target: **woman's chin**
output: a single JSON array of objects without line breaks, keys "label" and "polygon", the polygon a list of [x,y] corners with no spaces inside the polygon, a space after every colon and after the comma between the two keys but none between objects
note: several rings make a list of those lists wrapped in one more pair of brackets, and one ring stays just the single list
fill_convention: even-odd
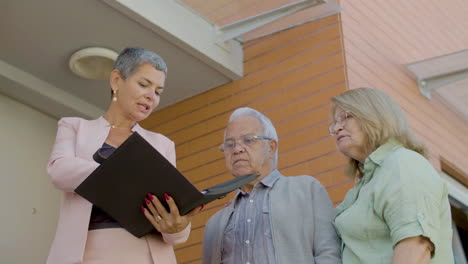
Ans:
[{"label": "woman's chin", "polygon": [[345,144],[340,145],[338,147],[338,151],[345,156],[349,157],[349,149],[347,145]]},{"label": "woman's chin", "polygon": [[338,151],[342,152],[341,153],[345,152],[348,146],[349,145],[345,142],[337,142],[336,146],[337,146]]},{"label": "woman's chin", "polygon": [[133,120],[133,121],[138,122],[142,121],[149,117],[150,113],[144,113],[140,111],[137,112],[132,114],[131,116]]}]

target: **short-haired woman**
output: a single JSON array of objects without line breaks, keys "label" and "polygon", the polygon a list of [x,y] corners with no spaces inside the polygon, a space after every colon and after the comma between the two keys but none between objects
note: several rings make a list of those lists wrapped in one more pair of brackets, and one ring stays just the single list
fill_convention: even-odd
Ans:
[{"label": "short-haired woman", "polygon": [[386,94],[378,89],[368,88],[358,88],[343,93],[332,98],[333,106],[332,112],[333,121],[329,128],[331,133],[335,138],[338,150],[348,158],[349,162],[346,174],[355,180],[355,185],[347,194],[343,202],[338,206],[334,223],[338,233],[342,240],[342,258],[344,264],[355,263],[435,263],[446,264],[453,263],[451,244],[452,233],[451,224],[451,217],[447,186],[439,177],[437,172],[425,157],[425,147],[415,140],[401,108]]},{"label": "short-haired woman", "polygon": [[57,135],[48,165],[48,172],[55,187],[64,192],[56,235],[48,259],[47,264],[101,264],[136,263],[140,264],[161,263],[176,263],[175,255],[172,246],[186,241],[190,232],[190,220],[201,208],[197,208],[185,216],[180,216],[173,199],[169,195],[164,195],[170,208],[168,213],[156,197],[150,194],[144,201],[151,212],[142,207],[143,213],[158,231],[138,239],[124,229],[111,217],[74,192],[75,188],[88,177],[98,165],[92,157],[97,150],[104,148],[109,155],[129,137],[133,132],[137,132],[171,162],[175,165],[175,151],[174,142],[162,135],[141,128],[137,123],[147,118],[158,105],[163,91],[167,72],[166,64],[160,56],[144,48],[126,48],[120,54],[110,75],[110,83],[112,98],[109,108],[103,116],[95,120],[87,120],[79,118],[63,118],[59,121]]}]

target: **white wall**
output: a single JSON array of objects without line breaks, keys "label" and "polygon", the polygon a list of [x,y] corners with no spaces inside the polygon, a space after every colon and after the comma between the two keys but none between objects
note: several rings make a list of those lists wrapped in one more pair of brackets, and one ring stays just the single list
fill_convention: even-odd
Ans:
[{"label": "white wall", "polygon": [[49,248],[54,235],[57,220],[60,201],[60,193],[53,188],[46,173],[46,163],[56,134],[57,120],[5,96],[0,93],[0,263],[24,263],[33,264],[45,263]]}]

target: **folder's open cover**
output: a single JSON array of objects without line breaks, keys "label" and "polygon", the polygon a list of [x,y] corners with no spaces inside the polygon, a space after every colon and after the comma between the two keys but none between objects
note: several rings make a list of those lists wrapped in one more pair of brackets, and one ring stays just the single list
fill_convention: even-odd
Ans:
[{"label": "folder's open cover", "polygon": [[178,207],[181,215],[185,215],[193,209],[217,199],[257,178],[259,174],[250,174],[209,188],[201,192],[188,181],[171,163],[135,131],[131,136],[106,159],[101,164],[98,168],[94,171],[76,188],[75,192],[106,212],[118,222],[124,228],[137,237],[141,237],[153,230],[154,228],[141,211],[140,207],[144,202],[144,197],[149,193],[155,194],[168,209],[164,199],[164,192],[168,193],[174,200]]}]

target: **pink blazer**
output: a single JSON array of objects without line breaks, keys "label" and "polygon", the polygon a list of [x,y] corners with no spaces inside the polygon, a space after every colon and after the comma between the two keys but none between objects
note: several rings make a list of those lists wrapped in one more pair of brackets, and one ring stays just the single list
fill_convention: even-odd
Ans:
[{"label": "pink blazer", "polygon": [[[110,129],[109,123],[101,117],[95,120],[86,120],[79,118],[62,118],[58,123],[58,129],[55,143],[52,150],[47,169],[55,187],[63,191],[63,195],[56,233],[47,262],[49,264],[75,264],[82,263],[87,236],[92,204],[74,192],[74,189],[99,165],[91,158],[95,151],[101,147],[108,135]],[[188,238],[190,231],[190,225],[184,230],[175,234],[162,234],[162,236],[150,235],[148,238],[154,263],[176,263],[175,256],[172,245],[185,242]],[[149,142],[162,154],[175,165],[175,150],[174,143],[163,135],[151,132],[142,128],[137,123],[132,130],[137,132]]]}]

